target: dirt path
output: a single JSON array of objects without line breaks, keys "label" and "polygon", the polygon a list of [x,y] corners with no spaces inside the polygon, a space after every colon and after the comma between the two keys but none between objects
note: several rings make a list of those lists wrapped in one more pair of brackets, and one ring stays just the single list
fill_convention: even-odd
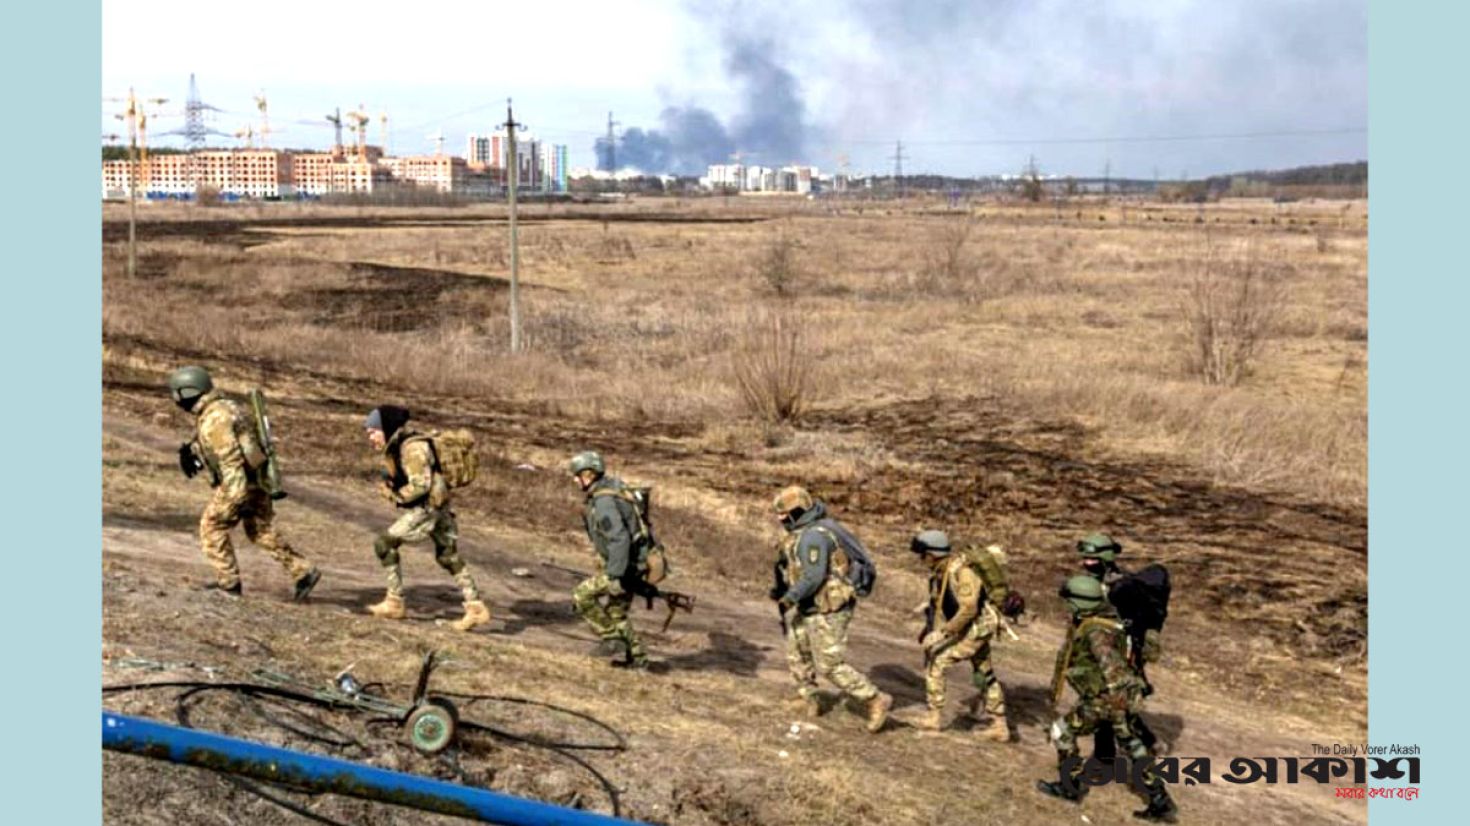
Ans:
[{"label": "dirt path", "polygon": [[[1324,731],[1321,723],[1227,699],[1202,682],[1161,669],[1147,716],[1178,755],[1212,757],[1217,783],[1180,792],[1188,809],[1243,813],[1263,823],[1364,822],[1367,809],[1332,799],[1331,789],[1310,785],[1238,787],[1218,781],[1234,755],[1306,755],[1309,742],[1347,742],[1355,727],[1346,724],[1341,732]],[[497,617],[488,635],[546,651],[581,654],[594,640],[571,612],[567,595],[576,577],[541,565],[547,561],[578,568],[585,560],[548,551],[546,537],[527,532],[466,523],[460,549],[479,577]],[[701,591],[695,615],[679,615],[669,633],[658,634],[653,614],[634,615],[670,680],[683,673],[717,671],[753,681],[748,691],[776,696],[790,690],[780,640],[770,604]],[[325,575],[307,611],[358,614],[381,594],[381,576],[364,540],[388,518],[379,503],[355,497],[327,479],[294,477],[284,509],[330,526],[335,542],[314,545],[309,554]],[[193,588],[206,574],[193,532],[193,515],[182,505],[165,515],[108,512],[103,519],[103,557],[164,582]],[[996,666],[1006,684],[1018,736],[1028,761],[1043,765],[1051,758],[1044,731],[1051,718],[1045,690],[1061,628],[1033,621],[1021,642],[1002,645]],[[920,710],[923,694],[917,654],[905,622],[878,614],[859,614],[852,636],[851,660],[896,696],[899,720]],[[458,614],[458,593],[425,554],[407,553],[411,623],[450,620]],[[104,435],[168,462],[177,444],[176,435],[152,425],[111,415],[104,418]],[[250,598],[281,600],[288,587],[284,576],[265,556],[242,545],[239,555]],[[895,735],[968,745],[963,718],[954,731],[934,736],[899,730]],[[958,671],[951,675],[952,705],[971,693]],[[1327,514],[1301,530],[1334,531],[1339,521]]]}]

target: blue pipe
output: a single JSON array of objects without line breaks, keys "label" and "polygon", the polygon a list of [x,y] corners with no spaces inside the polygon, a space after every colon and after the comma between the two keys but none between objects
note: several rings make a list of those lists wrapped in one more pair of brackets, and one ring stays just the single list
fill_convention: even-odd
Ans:
[{"label": "blue pipe", "polygon": [[313,792],[335,793],[508,826],[607,826],[637,822],[567,808],[419,776],[376,768],[340,759],[308,754],[216,734],[102,711],[102,748],[243,776]]}]

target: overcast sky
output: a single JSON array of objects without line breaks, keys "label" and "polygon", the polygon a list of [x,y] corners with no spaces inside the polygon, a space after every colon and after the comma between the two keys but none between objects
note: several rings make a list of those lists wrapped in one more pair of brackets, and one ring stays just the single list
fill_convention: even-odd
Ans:
[{"label": "overcast sky", "polygon": [[[260,119],[251,96],[265,92],[275,146],[328,147],[334,131],[323,115],[364,105],[373,118],[368,141],[382,143],[378,115],[388,114],[391,150],[397,154],[433,151],[432,135],[442,130],[446,151],[463,155],[466,134],[491,131],[505,117],[505,97],[515,97],[516,117],[540,138],[569,145],[572,166],[590,166],[610,109],[628,136],[627,157],[650,165],[689,168],[739,152],[750,162],[775,165],[801,161],[831,171],[845,155],[853,172],[891,172],[896,141],[903,140],[904,171],[968,175],[1017,172],[1034,156],[1043,173],[1164,178],[1367,158],[1367,0],[1087,0],[927,0],[923,4],[880,0],[517,2],[347,3],[185,0],[103,0],[103,93],[170,98],[150,125],[150,143],[183,144],[160,133],[181,128],[190,72],[195,72],[202,100],[221,109],[207,124],[228,135]],[[118,104],[102,103],[104,132],[125,132],[111,116]],[[214,136],[213,145],[238,145],[237,139]]]}]

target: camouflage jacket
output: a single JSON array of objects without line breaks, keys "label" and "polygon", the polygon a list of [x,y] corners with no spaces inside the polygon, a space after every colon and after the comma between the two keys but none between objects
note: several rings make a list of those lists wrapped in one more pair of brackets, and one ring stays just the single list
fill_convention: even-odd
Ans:
[{"label": "camouflage jacket", "polygon": [[801,614],[832,613],[847,607],[857,596],[847,577],[847,556],[834,536],[828,531],[814,527],[814,523],[827,516],[824,504],[816,501],[813,508],[805,513],[790,527],[780,546],[777,567],[783,569],[783,580],[790,585],[781,600],[795,606]]},{"label": "camouflage jacket", "polygon": [[639,547],[640,525],[633,504],[620,495],[606,495],[609,490],[622,491],[626,486],[621,480],[610,476],[604,476],[587,489],[584,505],[584,524],[587,534],[604,566],[604,572],[609,579],[622,581],[631,573],[636,573],[646,548]]},{"label": "camouflage jacket", "polygon": [[432,444],[426,435],[405,428],[398,430],[385,446],[383,459],[388,488],[393,502],[400,508],[424,506],[437,510],[449,506],[449,489],[437,467]]},{"label": "camouflage jacket", "polygon": [[203,395],[195,405],[196,429],[194,444],[197,453],[210,472],[211,483],[228,502],[243,503],[250,489],[257,486],[255,471],[267,460],[255,433],[253,420],[239,404],[216,390]]},{"label": "camouflage jacket", "polygon": [[1093,614],[1078,618],[1074,623],[1062,652],[1059,664],[1065,668],[1065,677],[1084,703],[1111,702],[1130,704],[1140,697],[1143,685],[1135,670],[1128,664],[1127,653],[1128,639],[1121,622],[1114,616]]},{"label": "camouflage jacket", "polygon": [[928,613],[935,629],[943,632],[952,639],[960,639],[981,616],[984,582],[963,554],[952,554],[941,564],[937,565],[931,575],[929,585],[930,605]]}]

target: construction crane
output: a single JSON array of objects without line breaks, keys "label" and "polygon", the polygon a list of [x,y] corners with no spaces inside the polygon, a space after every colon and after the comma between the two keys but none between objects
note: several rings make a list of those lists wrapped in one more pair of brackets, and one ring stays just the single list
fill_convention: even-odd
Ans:
[{"label": "construction crane", "polygon": [[444,137],[441,128],[434,133],[426,136],[429,139],[435,141],[435,157],[440,157],[443,153]]},{"label": "construction crane", "polygon": [[244,140],[246,148],[253,148],[253,140],[255,133],[253,126],[247,123],[244,127],[234,133],[234,137]]},{"label": "construction crane", "polygon": [[382,147],[385,155],[391,155],[389,138],[388,115],[386,112],[381,112],[380,117]]},{"label": "construction crane", "polygon": [[269,126],[267,110],[267,100],[263,92],[253,97],[255,103],[261,115],[261,123],[259,131],[261,138],[262,148],[268,148],[268,143],[267,136],[272,131]]},{"label": "construction crane", "polygon": [[342,117],[340,107],[338,107],[334,114],[329,114],[325,116],[326,120],[334,125],[335,129],[335,134],[333,150],[333,155],[339,155],[343,153],[342,136]]},{"label": "construction crane", "polygon": [[352,120],[354,130],[357,134],[356,141],[357,153],[360,160],[366,161],[366,126],[371,120],[370,116],[363,111],[365,108],[361,103],[358,109],[347,113],[347,117]]}]

